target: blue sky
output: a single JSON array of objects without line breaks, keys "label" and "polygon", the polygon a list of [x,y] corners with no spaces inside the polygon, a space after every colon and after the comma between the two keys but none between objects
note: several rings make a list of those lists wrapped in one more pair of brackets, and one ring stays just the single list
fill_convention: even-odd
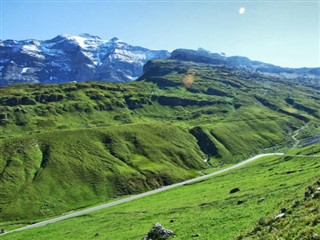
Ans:
[{"label": "blue sky", "polygon": [[[286,67],[320,67],[320,1],[314,1],[211,1],[129,1],[88,1],[58,0],[52,1],[0,0],[1,11],[0,39],[42,39],[50,39],[59,34],[73,34],[88,33],[99,36],[104,39],[109,39],[115,36],[130,44],[143,46],[148,48],[173,50],[177,48],[185,48],[196,49],[201,47],[214,52],[223,52],[230,56],[235,55],[247,56],[252,59],[267,62]],[[239,14],[240,7],[245,7],[245,14]]]}]

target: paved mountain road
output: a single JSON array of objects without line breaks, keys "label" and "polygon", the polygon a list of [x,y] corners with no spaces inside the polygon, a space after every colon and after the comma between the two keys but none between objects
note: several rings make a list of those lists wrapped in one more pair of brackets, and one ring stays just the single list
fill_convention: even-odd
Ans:
[{"label": "paved mountain road", "polygon": [[47,220],[16,229],[7,232],[1,235],[3,235],[14,232],[21,231],[29,229],[43,226],[60,221],[74,217],[82,215],[113,206],[127,202],[128,202],[164,191],[191,183],[192,183],[215,176],[220,174],[240,167],[258,159],[262,157],[269,156],[283,156],[285,153],[267,153],[265,154],[260,154],[239,163],[230,167],[220,170],[216,172],[191,179],[178,183],[167,186],[154,190],[143,193],[126,198],[94,207],[67,214],[62,216]]}]

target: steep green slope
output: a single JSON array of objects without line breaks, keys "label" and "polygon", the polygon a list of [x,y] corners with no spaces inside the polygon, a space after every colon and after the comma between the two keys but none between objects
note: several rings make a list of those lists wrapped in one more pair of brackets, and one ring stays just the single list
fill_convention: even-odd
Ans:
[{"label": "steep green slope", "polygon": [[[3,236],[3,239],[24,239],[28,238],[43,239],[115,239],[119,240],[134,239],[141,239],[157,221],[166,228],[172,230],[176,233],[176,239],[193,239],[191,234],[199,234],[199,239],[235,239],[240,235],[245,236],[246,232],[252,230],[255,223],[272,219],[281,212],[281,208],[285,208],[290,211],[292,206],[299,200],[298,208],[304,209],[304,205],[312,204],[309,200],[303,201],[304,192],[308,190],[308,186],[313,184],[320,179],[319,169],[320,165],[320,158],[306,157],[294,157],[285,156],[281,157],[269,157],[263,158],[235,170],[195,183],[187,185],[109,208],[78,217],[66,220],[38,228],[10,234]],[[319,226],[319,221],[312,221],[319,218],[319,214],[316,208],[318,202],[307,210],[308,214],[303,217],[307,220],[301,223],[295,212],[287,213],[287,218],[293,219],[291,227],[299,227],[306,231],[317,233]],[[320,155],[320,145],[315,146],[311,149],[302,150],[302,154],[315,154]],[[277,230],[271,233],[271,238],[255,238],[258,239],[276,239],[282,235],[277,235]],[[237,187],[241,190],[235,193],[230,193],[230,190]],[[285,223],[287,219],[279,219],[279,223]],[[316,238],[304,238],[302,234],[302,239],[318,239]]]},{"label": "steep green slope", "polygon": [[[25,219],[29,220],[52,215],[73,209],[94,204],[119,196],[143,191],[190,178],[198,174],[199,169],[240,161],[252,154],[279,149],[287,149],[298,142],[292,136],[299,138],[309,137],[302,144],[318,142],[319,127],[319,91],[302,82],[288,82],[280,79],[209,65],[169,60],[149,62],[145,67],[145,74],[136,82],[121,85],[106,83],[73,83],[62,85],[20,85],[0,88],[0,147],[3,153],[0,157],[0,198],[1,204],[0,219],[4,220]],[[208,163],[203,162],[208,157]]]},{"label": "steep green slope", "polygon": [[204,157],[193,137],[183,129],[170,125],[159,124],[155,125],[138,124],[119,127],[109,127],[86,130],[68,130],[51,133],[32,134],[23,138],[18,137],[4,140],[2,145],[0,202],[2,220],[17,218],[28,218],[50,215],[104,201],[110,198],[125,194],[130,194],[139,192],[180,181],[195,176],[196,172],[189,170],[205,168]]},{"label": "steep green slope", "polygon": [[[314,181],[310,181],[308,186],[304,186],[305,191],[300,193],[295,199],[290,201],[285,205],[282,206],[286,209],[284,217],[276,219],[267,215],[261,217],[252,228],[252,230],[246,233],[239,234],[237,238],[238,240],[243,239],[265,239],[269,240],[276,239],[319,239],[320,227],[320,215],[319,211],[320,203],[320,195],[316,193],[320,187],[319,160],[320,162],[319,145],[314,145],[306,147],[297,150],[290,151],[290,154],[296,154],[319,155],[316,159],[309,157],[300,157],[300,168],[292,169],[289,174],[297,174],[297,172],[301,172],[306,170],[307,166],[315,172],[317,172],[318,176]],[[286,157],[284,161],[290,161],[291,157]],[[301,176],[295,176],[295,178],[299,178]]]},{"label": "steep green slope", "polygon": [[263,149],[281,145],[284,148],[292,146],[290,136],[294,131],[299,129],[309,122],[309,128],[312,124],[313,128],[304,130],[313,136],[319,134],[319,105],[318,90],[310,87],[307,82],[290,81],[269,77],[258,74],[252,74],[242,71],[229,69],[215,66],[170,60],[164,61],[150,61],[145,67],[145,73],[139,81],[151,82],[157,85],[162,91],[166,91],[168,95],[173,91],[176,98],[171,98],[166,105],[183,105],[187,96],[196,96],[200,99],[209,99],[215,103],[189,110],[185,109],[176,119],[190,126],[201,127],[201,135],[195,131],[191,131],[197,138],[202,150],[211,157],[211,163],[237,161],[245,158],[250,154],[259,152]]}]

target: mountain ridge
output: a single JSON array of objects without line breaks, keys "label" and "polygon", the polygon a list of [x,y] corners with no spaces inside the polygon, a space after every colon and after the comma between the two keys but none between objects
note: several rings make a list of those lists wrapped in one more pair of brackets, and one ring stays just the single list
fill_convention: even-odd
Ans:
[{"label": "mountain ridge", "polygon": [[249,71],[255,73],[261,73],[267,76],[280,77],[288,79],[315,79],[320,80],[320,68],[306,68],[308,67],[295,68],[283,67],[260,61],[252,60],[247,57],[239,56],[226,56],[225,54],[213,53],[204,49],[200,48],[198,50],[182,49],[177,49],[172,52],[170,58],[171,59],[186,61],[190,61],[198,63],[202,63],[214,65],[222,65],[231,68],[235,68]]},{"label": "mountain ridge", "polygon": [[239,69],[248,71],[251,73],[260,73],[266,76],[283,78],[291,80],[294,79],[320,82],[320,68],[292,68],[276,66],[272,64],[254,60],[241,56],[227,56],[223,53],[214,53],[201,48],[195,50],[179,48],[171,52],[166,50],[153,50],[138,46],[129,45],[115,36],[109,40],[104,40],[98,36],[94,36],[87,33],[77,35],[62,34],[48,40],[38,40],[34,39],[22,40],[0,40],[0,86],[24,83],[63,83],[75,81],[82,82],[89,81],[126,82],[134,81],[143,74],[143,67],[149,60],[164,59],[168,58],[176,60],[207,64],[215,66],[223,66],[232,69]]},{"label": "mountain ridge", "polygon": [[55,37],[49,40],[33,40],[35,39],[17,41],[13,40],[0,41],[0,52],[1,56],[0,63],[0,85],[7,85],[19,83],[62,83],[74,81],[81,81],[79,82],[94,80],[114,82],[126,82],[131,81],[139,77],[142,73],[142,66],[149,60],[159,58],[163,59],[169,57],[169,52],[164,50],[152,50],[137,46],[133,46],[122,41],[115,37],[109,40],[103,40],[99,37],[88,34],[72,35],[63,34]]}]

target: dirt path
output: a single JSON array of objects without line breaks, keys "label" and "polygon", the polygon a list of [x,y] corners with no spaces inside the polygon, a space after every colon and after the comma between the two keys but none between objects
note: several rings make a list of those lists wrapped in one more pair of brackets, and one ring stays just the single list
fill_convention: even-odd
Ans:
[{"label": "dirt path", "polygon": [[296,148],[299,144],[300,142],[301,141],[296,138],[302,130],[304,130],[307,126],[308,128],[309,122],[307,124],[303,126],[299,129],[295,131],[293,135],[291,137],[295,142],[293,146],[291,147]]}]

